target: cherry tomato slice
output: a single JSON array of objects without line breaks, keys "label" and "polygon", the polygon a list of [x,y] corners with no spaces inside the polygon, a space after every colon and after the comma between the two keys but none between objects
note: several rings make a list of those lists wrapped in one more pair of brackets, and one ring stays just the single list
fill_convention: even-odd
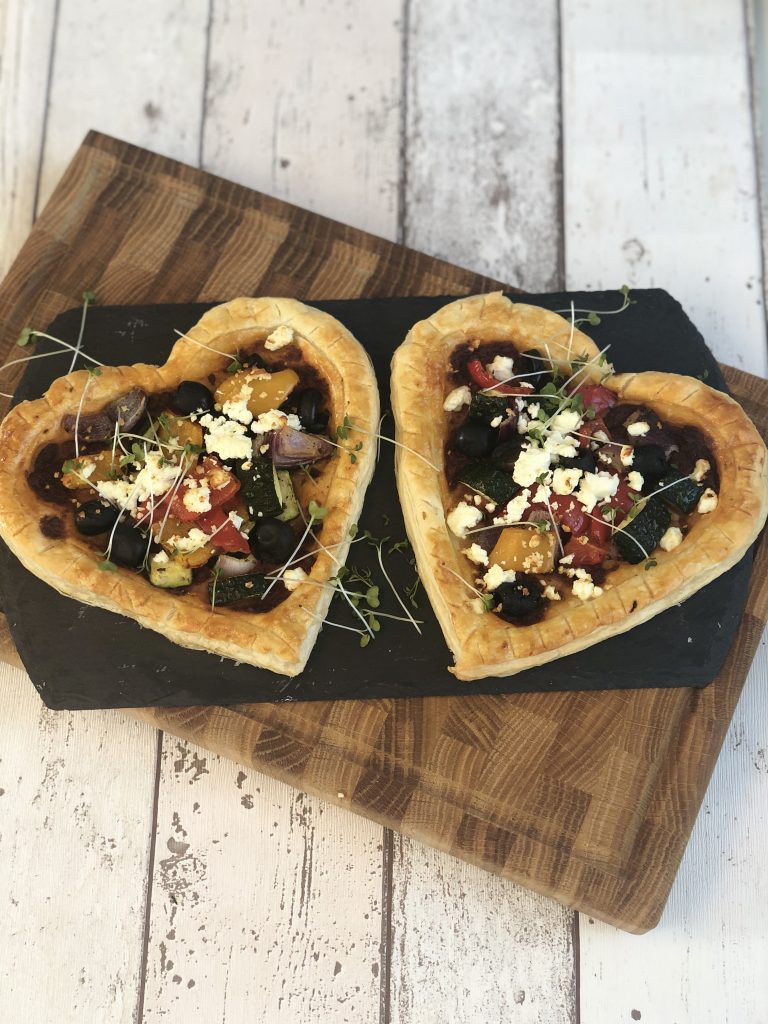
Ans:
[{"label": "cherry tomato slice", "polygon": [[483,389],[492,389],[500,394],[519,395],[532,395],[532,389],[516,385],[500,383],[495,377],[486,370],[480,359],[472,359],[467,364],[467,370],[473,382]]},{"label": "cherry tomato slice", "polygon": [[215,507],[200,516],[196,524],[202,531],[208,534],[215,534],[210,542],[216,547],[227,553],[239,552],[250,555],[250,548],[248,542],[229,519],[227,513],[220,507]]},{"label": "cherry tomato slice", "polygon": [[586,536],[571,538],[566,544],[564,550],[566,556],[573,555],[573,559],[570,565],[574,568],[581,568],[601,564],[607,555],[607,548],[595,543]]},{"label": "cherry tomato slice", "polygon": [[600,416],[618,402],[616,394],[609,389],[601,385],[589,384],[583,384],[576,388],[575,393],[582,395],[585,409],[594,408],[596,416]]},{"label": "cherry tomato slice", "polygon": [[550,504],[555,521],[567,531],[577,537],[586,532],[589,521],[580,502],[572,495],[551,495]]}]

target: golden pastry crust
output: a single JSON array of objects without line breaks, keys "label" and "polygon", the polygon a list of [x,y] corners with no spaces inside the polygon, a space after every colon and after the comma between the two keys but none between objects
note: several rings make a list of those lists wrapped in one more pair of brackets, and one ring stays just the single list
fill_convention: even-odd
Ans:
[{"label": "golden pastry crust", "polygon": [[[420,575],[455,661],[454,674],[465,680],[513,674],[575,652],[635,626],[688,597],[737,563],[758,535],[768,513],[768,464],[765,445],[754,426],[734,400],[695,379],[666,373],[621,374],[602,382],[627,402],[648,405],[667,423],[696,426],[707,437],[720,477],[719,501],[714,512],[689,516],[690,529],[683,543],[672,551],[654,551],[655,568],[625,564],[608,574],[602,595],[584,603],[570,593],[547,606],[544,618],[535,625],[515,626],[492,614],[477,614],[472,607],[473,570],[461,549],[469,544],[452,535],[445,521],[450,499],[444,472],[444,446],[449,414],[443,411],[448,361],[455,346],[476,337],[536,347],[534,332],[550,329],[552,313],[525,308],[496,294],[456,301],[413,328],[393,358],[392,391],[398,442],[423,454],[436,469],[402,447],[397,449],[396,472],[407,531],[417,558]],[[580,340],[579,348],[592,357],[596,349]]]},{"label": "golden pastry crust", "polygon": [[[332,553],[320,550],[309,573],[310,584],[301,585],[272,610],[262,613],[211,607],[194,594],[173,596],[127,568],[108,573],[98,568],[99,556],[92,543],[69,527],[65,539],[51,540],[41,533],[40,518],[57,513],[57,506],[42,501],[31,489],[26,478],[37,451],[46,443],[72,440],[60,427],[62,415],[76,410],[89,376],[83,369],[56,380],[42,399],[17,405],[0,425],[0,534],[25,567],[66,596],[131,617],[182,646],[204,650],[292,677],[302,671],[314,644],[334,591],[314,584],[327,582],[347,556],[350,526],[357,521],[375,464],[375,441],[362,435],[363,446],[354,463],[342,454],[325,462],[312,493],[307,494],[329,509],[322,528],[322,542]],[[220,373],[238,350],[251,350],[281,324],[291,327],[303,362],[315,367],[327,383],[332,426],[347,416],[364,430],[376,433],[379,417],[378,391],[370,358],[349,331],[331,316],[292,299],[243,297],[210,309],[187,335],[178,340],[164,366],[140,365],[106,368],[89,383],[83,404],[83,413],[95,411],[136,385],[154,394],[174,389],[182,379],[205,381],[210,373]]]}]

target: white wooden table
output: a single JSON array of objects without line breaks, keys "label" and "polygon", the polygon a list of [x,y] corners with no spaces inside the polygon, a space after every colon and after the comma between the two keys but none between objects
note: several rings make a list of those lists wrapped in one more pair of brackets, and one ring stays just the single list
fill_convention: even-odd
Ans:
[{"label": "white wooden table", "polygon": [[[0,0],[0,270],[6,269],[86,129],[94,127],[529,289],[663,285],[680,298],[720,358],[753,372],[766,373],[766,343],[757,158],[748,25],[753,12],[734,0],[634,0],[537,0],[132,0]],[[768,660],[763,646],[742,698],[661,925],[646,937],[627,936],[452,859],[112,712],[48,713],[21,671],[0,668],[0,1015],[4,1024],[151,1021],[440,1024],[523,1022],[753,1024],[768,1021],[766,821],[768,814]]]}]

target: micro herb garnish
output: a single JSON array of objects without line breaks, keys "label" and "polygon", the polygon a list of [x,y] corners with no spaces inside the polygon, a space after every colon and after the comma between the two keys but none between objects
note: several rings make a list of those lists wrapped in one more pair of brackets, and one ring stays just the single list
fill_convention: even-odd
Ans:
[{"label": "micro herb garnish", "polygon": [[709,371],[705,368],[703,372],[699,375],[697,375],[697,379],[701,380],[703,383],[707,380],[709,376]]},{"label": "micro herb garnish", "polygon": [[327,515],[328,509],[319,505],[313,500],[311,500],[308,505],[308,510],[311,520],[316,521],[323,521]]},{"label": "micro herb garnish", "polygon": [[354,538],[356,537],[359,530],[358,524],[354,523],[349,527],[348,534],[349,537]]},{"label": "micro herb garnish", "polygon": [[220,573],[220,569],[215,568],[212,574],[211,597],[211,606],[213,610],[215,607],[215,603],[216,591],[219,577]]},{"label": "micro herb garnish", "polygon": [[75,460],[70,459],[65,461],[62,467],[62,472],[66,474],[76,472],[76,464]]},{"label": "micro herb garnish", "polygon": [[35,333],[31,327],[26,326],[22,331],[17,343],[18,346],[23,347],[29,344]]},{"label": "micro herb garnish", "polygon": [[352,426],[352,423],[348,415],[345,415],[341,424],[336,429],[336,437],[342,440],[347,440],[349,436],[349,431]]},{"label": "micro herb garnish", "polygon": [[225,372],[229,374],[233,374],[243,369],[243,364],[237,356],[226,368]]},{"label": "micro herb garnish", "polygon": [[544,533],[549,532],[550,528],[550,523],[546,520],[539,520],[535,525],[539,533]]},{"label": "micro herb garnish", "polygon": [[396,542],[390,546],[387,553],[391,554],[395,552],[401,552],[407,555],[410,554],[411,549],[409,540],[407,538],[397,542]]},{"label": "micro herb garnish", "polygon": [[91,290],[87,290],[82,293],[82,297],[83,301],[86,305],[91,305],[96,304],[97,300],[96,293]]},{"label": "micro herb garnish", "polygon": [[646,571],[652,568],[657,566],[657,559],[649,558],[645,563],[644,567]]},{"label": "micro herb garnish", "polygon": [[420,578],[417,574],[412,584],[404,588],[404,591],[409,600],[409,602],[413,608],[418,608],[419,606],[416,600],[416,595],[421,584]]},{"label": "micro herb garnish", "polygon": [[117,565],[108,559],[104,559],[98,563],[98,568],[103,571],[113,572],[117,570]]},{"label": "micro herb garnish", "polygon": [[146,458],[145,450],[137,443],[135,441],[131,449],[131,453],[124,456],[118,461],[121,468],[122,468],[129,464],[134,463],[139,464],[145,462]]},{"label": "micro herb garnish", "polygon": [[[574,327],[584,323],[588,323],[592,326],[598,326],[601,322],[604,316],[616,315],[622,313],[632,304],[636,304],[636,300],[630,298],[630,290],[627,285],[623,285],[618,290],[623,298],[622,304],[617,309],[609,310],[604,310],[574,309],[572,305],[569,309],[563,309],[555,311],[561,314],[570,314],[572,324]],[[576,313],[585,314],[578,318],[575,317]]]}]

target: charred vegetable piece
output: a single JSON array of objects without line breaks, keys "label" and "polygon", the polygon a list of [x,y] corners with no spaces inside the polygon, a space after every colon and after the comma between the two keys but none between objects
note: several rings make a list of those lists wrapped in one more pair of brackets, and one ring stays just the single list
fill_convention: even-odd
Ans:
[{"label": "charred vegetable piece", "polygon": [[311,464],[333,455],[335,450],[332,444],[326,439],[316,434],[298,430],[286,425],[273,433],[271,444],[271,455],[276,468],[286,468]]},{"label": "charred vegetable piece", "polygon": [[292,479],[288,470],[278,470],[277,474],[280,491],[280,497],[283,504],[283,510],[277,518],[284,522],[288,522],[296,518],[300,515],[300,507],[294,491]]},{"label": "charred vegetable piece", "polygon": [[670,512],[658,498],[651,496],[634,517],[623,522],[613,536],[616,547],[622,559],[632,564],[636,564],[646,559],[654,551],[670,524]]},{"label": "charred vegetable piece", "polygon": [[149,567],[149,579],[154,586],[165,589],[189,586],[193,580],[193,570],[176,559],[163,558],[155,554],[150,560]]},{"label": "charred vegetable piece", "polygon": [[69,490],[79,490],[98,483],[113,479],[120,475],[119,461],[122,453],[118,451],[114,456],[110,448],[105,450],[82,456],[76,459],[68,460],[62,467],[61,483]]},{"label": "charred vegetable piece", "polygon": [[504,529],[489,556],[489,564],[499,564],[502,569],[525,573],[545,573],[554,571],[556,547],[557,543],[554,532],[541,532],[537,529],[527,529],[514,527]]},{"label": "charred vegetable piece", "polygon": [[509,404],[514,400],[496,396],[486,395],[476,391],[472,396],[468,414],[469,420],[489,425],[500,416],[502,423],[510,414],[509,410],[513,410],[514,406]]},{"label": "charred vegetable piece", "polygon": [[224,578],[220,576],[213,578],[209,583],[209,596],[211,603],[214,607],[224,606],[242,601],[261,597],[267,589],[270,582],[265,575],[257,573],[249,573],[232,577]]},{"label": "charred vegetable piece", "polygon": [[178,457],[178,448],[187,445],[202,449],[203,443],[203,432],[200,425],[177,415],[172,412],[164,412],[154,423],[154,432],[151,428],[146,436],[153,437],[155,431],[162,445],[170,445],[162,449],[164,457],[171,459]]},{"label": "charred vegetable piece", "polygon": [[681,512],[687,514],[694,511],[703,492],[704,488],[689,477],[682,474],[677,470],[672,469],[661,477],[659,481],[659,488],[667,487],[659,496],[662,500]]},{"label": "charred vegetable piece", "polygon": [[267,457],[255,457],[237,467],[236,472],[241,482],[241,495],[245,502],[250,518],[256,521],[279,516],[283,510],[283,504],[280,497],[278,480],[272,461]]},{"label": "charred vegetable piece", "polygon": [[300,381],[295,371],[287,369],[272,373],[257,367],[246,370],[242,370],[228,377],[221,382],[215,393],[215,402],[222,406],[229,402],[244,402],[249,412],[255,417],[270,410],[279,408]]},{"label": "charred vegetable piece", "polygon": [[99,500],[92,500],[81,505],[74,511],[74,524],[78,532],[86,536],[94,536],[105,533],[111,530],[117,520],[118,512],[116,508],[107,502]]},{"label": "charred vegetable piece", "polygon": [[174,410],[184,416],[194,413],[202,413],[214,411],[214,400],[212,392],[202,383],[195,381],[182,381],[176,390],[172,402]]},{"label": "charred vegetable piece", "polygon": [[130,431],[139,421],[144,414],[147,402],[147,395],[141,388],[134,388],[107,405],[101,412],[82,414],[78,418],[77,414],[65,414],[60,422],[65,432],[74,433],[77,428],[78,438],[82,443],[105,441],[113,436],[116,422],[122,431]]},{"label": "charred vegetable piece", "polygon": [[503,504],[510,500],[520,489],[509,474],[486,462],[470,463],[462,469],[459,475],[459,481],[463,484],[485,496],[497,504]]},{"label": "charred vegetable piece", "polygon": [[540,608],[544,602],[542,585],[532,578],[502,584],[492,593],[496,604],[494,609],[499,611],[504,618],[510,620],[523,619],[533,616]]}]

